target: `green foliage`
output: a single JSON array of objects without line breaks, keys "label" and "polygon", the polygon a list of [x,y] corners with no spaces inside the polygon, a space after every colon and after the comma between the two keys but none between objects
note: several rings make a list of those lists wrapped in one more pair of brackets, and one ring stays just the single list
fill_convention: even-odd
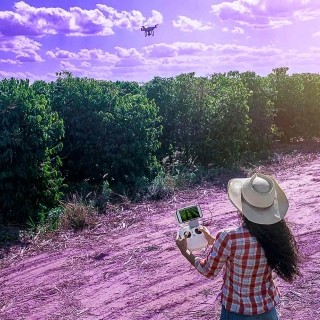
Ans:
[{"label": "green foliage", "polygon": [[[158,138],[161,132],[157,106],[140,93],[140,88],[136,85],[128,83],[121,84],[82,78],[75,78],[68,74],[62,74],[51,86],[51,98],[53,107],[64,120],[66,132],[62,154],[63,162],[63,172],[68,181],[76,182],[87,181],[92,184],[101,185],[106,177],[111,187],[122,193],[129,192],[133,188],[137,179],[146,176],[147,178],[155,176],[159,166],[155,154],[159,146]],[[134,90],[135,94],[127,93],[130,89]]]},{"label": "green foliage", "polygon": [[161,130],[156,105],[148,101],[146,97],[139,95],[127,95],[116,99],[115,105],[112,113],[105,114],[104,119],[104,124],[108,131],[107,140],[103,147],[104,153],[108,155],[106,162],[108,166],[106,169],[108,173],[108,178],[114,186],[119,183],[126,186],[134,186],[136,178],[141,177],[150,177],[154,176],[159,168],[155,154],[159,146],[158,140]]},{"label": "green foliage", "polygon": [[156,77],[149,82],[145,84],[144,89],[149,100],[153,100],[157,106],[159,110],[159,115],[162,121],[163,127],[161,138],[161,145],[159,150],[157,154],[159,158],[163,158],[168,156],[172,159],[174,151],[180,148],[179,141],[180,143],[179,134],[179,117],[181,116],[180,105],[178,105],[176,101],[176,97],[175,78],[164,78]]},{"label": "green foliage", "polygon": [[221,166],[229,166],[235,164],[239,159],[243,150],[245,150],[248,139],[248,128],[250,121],[248,114],[249,110],[248,105],[248,91],[240,79],[229,77],[225,75],[218,74],[211,76],[209,90],[210,102],[207,108],[206,121],[208,121],[208,133],[201,139],[199,139],[199,148],[198,153],[202,152],[202,160],[199,164],[206,165],[211,164]]},{"label": "green foliage", "polygon": [[[108,202],[120,197],[135,199],[157,199],[169,197],[176,188],[191,186],[206,180],[215,180],[216,174],[221,168],[232,167],[246,160],[253,161],[267,152],[271,143],[277,138],[287,142],[297,139],[309,139],[320,136],[320,75],[310,73],[288,75],[288,68],[277,68],[264,78],[252,72],[231,71],[224,74],[219,73],[197,78],[194,73],[182,74],[175,77],[165,78],[156,77],[143,85],[130,81],[101,81],[85,78],[77,78],[67,71],[57,72],[57,80],[53,82],[36,81],[31,85],[26,81],[12,79],[0,80],[0,223],[12,220],[28,221],[29,227],[37,232],[39,228],[53,230],[61,223],[61,207],[56,207],[63,193],[80,195],[77,202],[62,208],[70,213],[70,221],[76,216],[86,216],[86,209],[81,205],[93,205],[102,210]],[[64,222],[73,228],[82,228],[86,223],[84,217],[74,222]],[[62,188],[63,177],[69,188]],[[82,203],[79,199],[85,199],[86,204]],[[167,167],[172,168],[164,174]]]},{"label": "green foliage", "polygon": [[53,206],[61,196],[62,177],[59,172],[61,162],[58,155],[63,146],[61,142],[64,133],[62,121],[56,112],[52,112],[51,108],[44,94],[36,94],[34,89],[27,80],[5,79],[0,82],[0,182],[0,212],[5,220],[16,220],[25,221],[29,215],[34,217],[41,206]]},{"label": "green foliage", "polygon": [[190,73],[167,79],[155,78],[144,86],[149,99],[153,99],[159,108],[163,126],[163,134],[161,138],[162,152],[160,156],[169,156],[172,163],[174,155],[178,152],[183,155],[183,163],[197,163],[203,165],[215,164],[220,165],[227,165],[233,162],[239,156],[246,143],[249,122],[247,101],[249,95],[241,80],[220,74],[215,74],[208,78],[196,77],[194,73]]},{"label": "green foliage", "polygon": [[291,77],[291,81],[295,84],[294,88],[299,88],[295,96],[296,99],[295,104],[295,108],[293,128],[293,132],[292,137],[300,138],[299,137],[308,139],[320,136],[320,75],[307,73],[308,74],[293,74]]},{"label": "green foliage", "polygon": [[168,198],[173,195],[174,191],[175,183],[172,177],[171,177],[163,172],[160,172],[153,180],[149,185],[147,191],[147,196],[149,199],[156,200],[164,199]]},{"label": "green foliage", "polygon": [[70,75],[63,77],[59,77],[56,82],[51,83],[51,99],[53,110],[57,111],[60,117],[64,120],[65,128],[65,138],[63,142],[63,149],[61,154],[63,161],[63,174],[66,178],[68,182],[79,182],[87,180],[94,182],[99,181],[104,173],[101,164],[101,142],[101,135],[104,133],[103,120],[103,110],[111,109],[115,97],[111,83],[105,82],[101,84],[97,81],[88,79],[74,78]]},{"label": "green foliage", "polygon": [[276,117],[275,118],[274,123],[280,134],[280,138],[284,141],[288,142],[293,139],[303,138],[308,139],[314,137],[319,137],[320,133],[320,74],[294,74],[290,76],[287,73],[289,68],[279,68],[274,70],[268,77],[270,82],[270,88],[275,94],[274,104]]},{"label": "green foliage", "polygon": [[111,190],[109,182],[106,179],[102,184],[102,192],[101,192],[103,197],[107,200],[109,199],[112,193],[112,190]]},{"label": "green foliage", "polygon": [[260,77],[253,72],[245,72],[238,75],[246,87],[249,93],[248,101],[249,111],[248,115],[250,120],[248,128],[248,149],[251,151],[259,151],[267,149],[270,145],[274,137],[273,129],[274,117],[275,115],[273,102],[275,94],[271,89],[267,78]]}]

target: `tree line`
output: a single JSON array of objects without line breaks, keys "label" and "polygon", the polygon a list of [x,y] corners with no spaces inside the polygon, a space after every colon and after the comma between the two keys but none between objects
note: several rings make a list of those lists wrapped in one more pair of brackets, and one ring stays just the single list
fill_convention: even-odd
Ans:
[{"label": "tree line", "polygon": [[118,194],[134,195],[164,171],[164,162],[171,164],[177,161],[186,165],[193,164],[205,167],[212,166],[233,166],[246,153],[267,150],[275,139],[288,142],[294,139],[308,139],[320,136],[320,75],[308,73],[288,75],[288,68],[273,69],[269,75],[262,77],[253,72],[241,72],[215,73],[202,78],[190,73],[167,78],[156,77],[145,83],[122,81],[105,81],[75,77],[67,71],[57,73],[57,79],[51,82],[37,81],[31,84],[28,80],[4,79],[0,81],[0,217],[0,222],[21,221],[45,208],[53,208],[72,186],[84,184],[94,186],[100,190],[112,190]]}]

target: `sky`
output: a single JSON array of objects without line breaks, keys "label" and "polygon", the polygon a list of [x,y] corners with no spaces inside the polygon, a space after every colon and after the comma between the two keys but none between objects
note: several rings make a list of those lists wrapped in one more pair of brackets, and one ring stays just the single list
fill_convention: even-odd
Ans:
[{"label": "sky", "polygon": [[[116,81],[120,80],[146,82],[156,76],[169,77],[183,73],[194,72],[200,77],[219,72],[238,71],[253,71],[262,76],[269,74],[274,68],[289,67],[289,73],[320,73],[320,0],[314,0],[90,0],[32,0],[18,1],[0,0],[0,79],[12,77],[25,79],[51,81],[56,79],[56,72],[66,70],[77,76]],[[140,27],[157,25],[153,36],[146,36]]]}]

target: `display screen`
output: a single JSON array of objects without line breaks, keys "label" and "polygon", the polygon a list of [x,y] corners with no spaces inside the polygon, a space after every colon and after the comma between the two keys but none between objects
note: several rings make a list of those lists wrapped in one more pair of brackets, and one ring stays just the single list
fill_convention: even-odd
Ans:
[{"label": "display screen", "polygon": [[193,207],[189,207],[181,209],[178,212],[181,218],[181,221],[184,222],[194,219],[200,218],[201,217],[199,209],[197,206],[191,206]]}]

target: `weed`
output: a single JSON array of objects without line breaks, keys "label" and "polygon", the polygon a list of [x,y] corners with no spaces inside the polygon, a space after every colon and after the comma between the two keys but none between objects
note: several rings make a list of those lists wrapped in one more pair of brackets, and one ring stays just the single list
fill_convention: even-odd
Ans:
[{"label": "weed", "polygon": [[148,198],[154,200],[158,200],[168,198],[173,195],[175,184],[174,179],[168,175],[162,173],[155,177],[155,178],[149,186],[148,189]]},{"label": "weed", "polygon": [[96,220],[94,215],[95,211],[93,207],[85,203],[82,198],[74,194],[70,201],[62,202],[63,214],[60,215],[58,219],[58,228],[65,229],[81,230],[87,227],[90,227],[94,225]]}]

